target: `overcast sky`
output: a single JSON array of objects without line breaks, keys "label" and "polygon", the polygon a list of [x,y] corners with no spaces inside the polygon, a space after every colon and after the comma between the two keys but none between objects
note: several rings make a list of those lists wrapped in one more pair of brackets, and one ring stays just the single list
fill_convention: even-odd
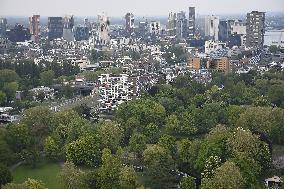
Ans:
[{"label": "overcast sky", "polygon": [[187,11],[187,7],[195,5],[197,13],[202,14],[216,14],[239,13],[244,13],[256,10],[270,12],[275,12],[284,11],[284,0],[0,0],[0,15],[5,16],[29,16],[35,14],[39,14],[43,16],[63,16],[67,14],[72,14],[76,16],[95,16],[100,13],[105,12],[110,16],[122,16],[127,12],[132,12],[138,16],[166,16],[171,11],[177,11],[182,10]]}]

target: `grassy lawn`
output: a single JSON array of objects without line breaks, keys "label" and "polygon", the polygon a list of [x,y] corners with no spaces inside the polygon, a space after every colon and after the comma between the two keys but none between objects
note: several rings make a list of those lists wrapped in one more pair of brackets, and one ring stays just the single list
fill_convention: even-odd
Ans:
[{"label": "grassy lawn", "polygon": [[45,183],[45,186],[50,189],[61,189],[63,188],[61,185],[57,176],[60,170],[60,166],[59,164],[51,163],[45,163],[41,165],[38,165],[38,167],[34,169],[29,166],[24,165],[17,167],[14,171],[13,169],[12,174],[14,179],[13,182],[16,183],[22,183],[29,178],[34,178],[32,179],[40,180]]}]

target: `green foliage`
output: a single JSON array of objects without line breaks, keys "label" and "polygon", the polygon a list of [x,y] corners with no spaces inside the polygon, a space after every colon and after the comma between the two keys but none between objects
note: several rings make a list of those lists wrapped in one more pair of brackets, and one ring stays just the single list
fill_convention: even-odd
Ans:
[{"label": "green foliage", "polygon": [[84,177],[85,177],[86,173],[77,168],[73,163],[67,162],[63,165],[63,166],[59,175],[59,177],[64,187],[64,189],[87,189],[87,185],[86,185]]},{"label": "green foliage", "polygon": [[149,176],[149,180],[147,184],[148,186],[152,188],[168,188],[172,186],[176,178],[175,177],[175,173],[171,170],[175,170],[176,166],[174,161],[170,153],[170,151],[158,145],[152,145],[147,148],[143,153],[143,158],[145,166],[145,173],[148,178]]},{"label": "green foliage", "polygon": [[116,151],[120,144],[122,140],[123,136],[123,132],[119,125],[114,122],[108,121],[106,121],[99,124],[98,132],[98,136],[99,136],[103,146],[103,148],[108,148],[114,152]]},{"label": "green foliage", "polygon": [[1,164],[0,164],[0,187],[12,181],[13,180],[12,175],[9,169],[7,169],[9,168],[5,166]]},{"label": "green foliage", "polygon": [[102,164],[100,168],[98,170],[98,183],[101,189],[115,189],[119,188],[120,184],[120,178],[119,180],[120,174],[121,169],[122,171],[122,165],[119,159],[111,154],[111,150],[109,149],[104,149],[102,153]]},{"label": "green foliage", "polygon": [[44,148],[45,155],[48,159],[52,161],[56,161],[60,159],[61,155],[61,150],[60,148],[53,138],[49,136],[45,139]]},{"label": "green foliage", "polygon": [[41,73],[40,74],[40,80],[42,85],[47,86],[51,86],[53,83],[54,77],[55,79],[55,74],[53,70],[47,70],[49,71],[45,71]]},{"label": "green foliage", "polygon": [[284,110],[279,108],[263,107],[250,107],[244,112],[240,116],[239,120],[237,121],[237,125],[240,127],[247,128],[253,131],[257,131],[258,132],[263,133],[268,136],[274,142],[279,144],[283,144],[284,140],[283,138],[284,132]]},{"label": "green foliage", "polygon": [[120,123],[125,123],[128,119],[132,117],[137,119],[141,125],[145,126],[151,123],[153,123],[157,125],[161,125],[164,121],[165,115],[165,110],[163,106],[156,102],[148,99],[145,100],[143,99],[139,100],[131,101],[128,103],[122,104],[118,109],[116,113],[116,116]]},{"label": "green foliage", "polygon": [[123,189],[136,189],[136,188],[138,185],[138,180],[136,179],[138,179],[137,175],[135,171],[132,167],[123,167],[121,171],[119,177],[120,188]]},{"label": "green foliage", "polygon": [[183,177],[180,183],[180,189],[194,189],[196,188],[195,179],[194,177],[189,176],[187,177]]},{"label": "green foliage", "polygon": [[143,135],[138,133],[134,133],[131,137],[129,143],[129,147],[130,151],[135,153],[140,157],[145,149],[146,149],[147,145],[146,147],[146,137]]},{"label": "green foliage", "polygon": [[228,161],[223,164],[223,165],[216,169],[216,170],[214,174],[211,178],[203,178],[202,181],[201,188],[204,189],[219,188],[223,188],[240,189],[245,188],[243,184],[244,184],[244,181],[241,173],[239,167],[235,165],[235,163]]},{"label": "green foliage", "polygon": [[6,94],[2,91],[0,91],[0,105],[2,105],[6,102],[7,98]]},{"label": "green foliage", "polygon": [[66,156],[67,160],[72,162],[77,165],[81,165],[96,166],[100,163],[101,153],[101,142],[99,138],[100,137],[90,135],[86,135],[88,136],[81,137],[77,140],[73,142],[72,142],[66,146]]}]

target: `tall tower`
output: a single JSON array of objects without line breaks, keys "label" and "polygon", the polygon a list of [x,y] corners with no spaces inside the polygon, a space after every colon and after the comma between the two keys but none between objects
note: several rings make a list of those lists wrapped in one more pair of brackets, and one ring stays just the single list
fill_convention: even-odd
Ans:
[{"label": "tall tower", "polygon": [[29,29],[32,36],[31,35],[31,39],[36,43],[39,43],[40,37],[40,15],[34,15],[30,17],[29,18]]},{"label": "tall tower", "polygon": [[128,13],[125,15],[126,27],[125,26],[127,34],[131,35],[134,31],[134,20],[135,22],[134,15],[132,13]]},{"label": "tall tower", "polygon": [[48,39],[51,40],[58,38],[61,38],[63,35],[63,21],[62,17],[48,17]]},{"label": "tall tower", "polygon": [[72,15],[70,16],[66,16],[64,17],[63,28],[63,38],[67,41],[74,41],[74,34],[73,30],[74,24],[74,16]]},{"label": "tall tower", "polygon": [[102,15],[98,15],[98,28],[99,40],[100,44],[104,46],[109,44],[110,42],[109,28],[110,24],[109,18],[104,14],[100,14]]},{"label": "tall tower", "polygon": [[210,15],[205,17],[205,36],[208,37],[212,38],[213,40],[218,41],[219,25],[219,18],[218,16]]},{"label": "tall tower", "polygon": [[188,37],[191,39],[193,39],[195,35],[195,7],[189,7],[189,11],[188,24]]},{"label": "tall tower", "polygon": [[246,41],[246,45],[247,47],[258,48],[263,48],[264,39],[265,27],[265,12],[252,11],[251,13],[247,13],[247,17],[246,34],[247,32]]},{"label": "tall tower", "polygon": [[187,38],[188,34],[188,20],[187,20],[185,12],[182,11],[176,14],[177,15],[176,30],[176,36],[179,38],[183,38],[183,39]]},{"label": "tall tower", "polygon": [[0,37],[4,37],[2,38],[6,37],[7,23],[7,22],[6,18],[0,18]]}]

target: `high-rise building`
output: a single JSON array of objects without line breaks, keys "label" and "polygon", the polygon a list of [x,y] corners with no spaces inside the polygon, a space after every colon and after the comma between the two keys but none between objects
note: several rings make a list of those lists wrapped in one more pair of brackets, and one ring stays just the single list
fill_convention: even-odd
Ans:
[{"label": "high-rise building", "polygon": [[152,36],[156,36],[161,34],[161,26],[160,22],[156,21],[151,21],[149,27],[149,32]]},{"label": "high-rise building", "polygon": [[265,12],[252,11],[251,13],[247,13],[246,37],[246,45],[247,47],[258,48],[262,48],[263,46],[264,41],[265,25]]},{"label": "high-rise building", "polygon": [[182,11],[176,14],[177,19],[176,20],[176,34],[177,38],[182,38],[184,39],[188,37],[188,21],[186,17],[186,13]]},{"label": "high-rise building", "polygon": [[188,37],[191,39],[193,39],[195,35],[195,7],[189,7],[189,11],[188,24]]},{"label": "high-rise building", "polygon": [[134,15],[132,13],[128,13],[125,15],[126,27],[125,25],[126,32],[129,36],[130,35],[134,32],[134,20],[135,22]]},{"label": "high-rise building", "polygon": [[7,22],[6,18],[0,18],[0,37],[4,37],[2,38],[6,37],[7,23]]},{"label": "high-rise building", "polygon": [[215,40],[216,41],[218,41],[219,25],[219,18],[218,16],[210,15],[205,17],[205,36]]},{"label": "high-rise building", "polygon": [[176,34],[177,18],[177,17],[176,13],[170,12],[168,17],[167,30],[168,35],[173,36],[177,35]]},{"label": "high-rise building", "polygon": [[51,40],[58,38],[61,38],[63,35],[63,21],[62,17],[48,17],[48,39]]},{"label": "high-rise building", "polygon": [[24,26],[20,24],[17,24],[13,27],[15,28],[9,29],[11,30],[7,32],[8,39],[12,42],[22,42],[30,40],[31,36],[28,28],[24,28]]},{"label": "high-rise building", "polygon": [[139,22],[138,31],[140,37],[144,37],[147,35],[148,29],[147,31],[148,27],[148,22],[146,21],[142,21],[144,22]]},{"label": "high-rise building", "polygon": [[39,43],[40,37],[40,15],[34,15],[30,17],[29,18],[29,27],[31,35],[32,42],[33,40],[35,43]]},{"label": "high-rise building", "polygon": [[98,33],[99,41],[100,45],[103,45],[104,46],[109,44],[110,42],[109,28],[110,24],[109,18],[104,14],[100,14],[102,15],[98,15]]},{"label": "high-rise building", "polygon": [[77,26],[79,27],[75,27],[75,33],[74,31],[75,35],[75,39],[76,41],[87,40],[89,39],[89,27],[83,26]]},{"label": "high-rise building", "polygon": [[229,28],[228,21],[220,21],[219,23],[218,40],[222,42],[227,42],[229,35]]},{"label": "high-rise building", "polygon": [[69,41],[74,41],[74,34],[73,30],[74,24],[74,16],[72,15],[70,16],[66,16],[64,17],[63,26],[63,37],[65,40],[71,42]]}]

